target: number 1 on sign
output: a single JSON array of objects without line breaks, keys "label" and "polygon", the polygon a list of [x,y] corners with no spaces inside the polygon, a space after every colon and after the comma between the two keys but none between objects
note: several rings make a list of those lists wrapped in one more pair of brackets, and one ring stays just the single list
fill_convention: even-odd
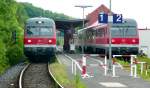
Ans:
[{"label": "number 1 on sign", "polygon": [[108,23],[108,14],[99,14],[98,19],[99,23]]},{"label": "number 1 on sign", "polygon": [[100,19],[102,23],[104,19],[103,18],[103,14],[100,14]]}]

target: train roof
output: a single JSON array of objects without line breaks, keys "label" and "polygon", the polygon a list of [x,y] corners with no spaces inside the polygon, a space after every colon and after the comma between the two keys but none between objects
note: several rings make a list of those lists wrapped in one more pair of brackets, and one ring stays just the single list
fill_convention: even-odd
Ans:
[{"label": "train roof", "polygon": [[95,28],[100,27],[98,28],[103,27],[105,27],[103,26],[107,27],[107,24],[99,24],[95,26],[89,26],[82,29],[78,30],[78,32],[81,32],[87,29],[92,28],[90,29]]},{"label": "train roof", "polygon": [[[123,23],[113,24],[115,23],[110,23],[111,27],[117,27],[121,26],[124,27],[122,26],[127,27],[137,27],[137,22],[133,19],[125,18],[127,19],[123,19]],[[108,24],[98,23],[99,24],[92,26],[94,25],[86,27],[82,29],[78,30],[78,32],[81,32],[87,29],[92,28],[90,29],[94,28],[92,29],[97,28],[95,29],[103,27],[108,27]]]},{"label": "train roof", "polygon": [[128,19],[123,19],[123,23],[119,23],[115,24],[116,23],[111,23],[111,25],[112,27],[117,26],[129,26],[127,27],[132,26],[137,27],[137,22],[133,19],[126,18]]},{"label": "train roof", "polygon": [[55,24],[54,20],[49,18],[43,17],[33,17],[35,18],[30,18],[26,21],[26,25],[30,26],[31,25],[38,25],[36,24],[40,25],[37,23],[42,23],[44,25],[54,25]]}]

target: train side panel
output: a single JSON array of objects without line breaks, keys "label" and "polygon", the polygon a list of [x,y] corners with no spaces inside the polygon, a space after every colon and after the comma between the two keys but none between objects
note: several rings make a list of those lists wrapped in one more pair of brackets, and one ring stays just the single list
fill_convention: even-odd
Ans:
[{"label": "train side panel", "polygon": [[[125,19],[123,24],[112,24],[111,27],[107,25],[98,25],[93,27],[89,27],[85,28],[80,31],[79,32],[81,36],[85,35],[87,37],[85,38],[84,39],[84,46],[85,54],[88,50],[88,53],[93,53],[104,54],[108,54],[109,46],[109,30],[113,31],[112,32],[111,44],[112,48],[112,54],[138,54],[139,44],[139,37],[137,27],[136,21],[135,21],[132,19]],[[82,46],[82,38],[79,38],[80,43],[79,44],[78,46]],[[89,52],[90,51],[92,52]]]}]

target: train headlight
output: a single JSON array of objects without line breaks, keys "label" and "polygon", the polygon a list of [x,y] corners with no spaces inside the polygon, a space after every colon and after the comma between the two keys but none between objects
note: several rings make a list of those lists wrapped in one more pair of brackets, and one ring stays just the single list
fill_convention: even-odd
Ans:
[{"label": "train headlight", "polygon": [[38,24],[44,23],[44,21],[36,21],[37,25]]},{"label": "train headlight", "polygon": [[50,43],[52,43],[52,40],[47,41]]},{"label": "train headlight", "polygon": [[116,41],[113,39],[110,41],[113,43]]},{"label": "train headlight", "polygon": [[28,40],[28,43],[31,43],[31,40]]},{"label": "train headlight", "polygon": [[134,39],[131,41],[134,43],[137,41]]}]

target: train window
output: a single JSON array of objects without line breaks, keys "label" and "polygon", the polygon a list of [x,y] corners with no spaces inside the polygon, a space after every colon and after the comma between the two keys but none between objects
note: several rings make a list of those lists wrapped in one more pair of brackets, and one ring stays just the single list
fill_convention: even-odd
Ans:
[{"label": "train window", "polygon": [[105,34],[104,29],[98,29],[96,35],[96,36],[100,37],[104,37],[105,36],[104,32]]},{"label": "train window", "polygon": [[111,29],[111,33],[112,37],[123,37],[124,33],[123,34],[123,29],[121,28],[116,27],[112,27]]},{"label": "train window", "polygon": [[53,34],[53,28],[51,27],[48,28],[42,27],[40,29],[40,34],[41,36],[45,35],[49,35],[48,36]]},{"label": "train window", "polygon": [[28,26],[26,32],[28,36],[49,36],[53,35],[53,28],[52,27],[40,26],[42,27],[36,26]]},{"label": "train window", "polygon": [[33,27],[27,27],[27,35],[30,36],[35,36],[39,35],[39,28]]},{"label": "train window", "polygon": [[86,32],[86,39],[91,39],[92,35],[92,33],[91,29],[88,29]]},{"label": "train window", "polygon": [[130,36],[134,36],[138,33],[136,31],[136,27],[128,27],[130,28],[126,28],[124,31],[124,35],[130,37]]},{"label": "train window", "polygon": [[112,37],[131,37],[136,35],[137,33],[136,27],[131,27],[124,26],[120,27],[112,27],[111,29],[111,33]]}]

